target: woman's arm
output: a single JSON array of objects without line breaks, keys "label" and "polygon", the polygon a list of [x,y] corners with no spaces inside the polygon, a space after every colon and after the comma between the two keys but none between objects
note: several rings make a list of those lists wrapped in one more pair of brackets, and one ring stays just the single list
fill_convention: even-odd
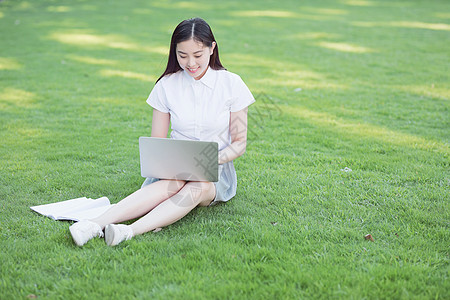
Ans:
[{"label": "woman's arm", "polygon": [[152,137],[167,138],[170,122],[170,117],[169,113],[164,113],[155,109],[153,109],[152,126],[151,135]]},{"label": "woman's arm", "polygon": [[219,152],[219,164],[223,164],[227,162],[231,161],[245,153],[246,148],[247,136],[247,114],[248,108],[246,108],[237,112],[231,112],[230,117],[230,126],[231,144]]}]

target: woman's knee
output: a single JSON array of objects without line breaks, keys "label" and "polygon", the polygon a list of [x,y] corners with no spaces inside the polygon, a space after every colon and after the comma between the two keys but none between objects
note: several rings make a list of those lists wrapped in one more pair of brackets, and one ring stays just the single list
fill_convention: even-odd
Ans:
[{"label": "woman's knee", "polygon": [[164,185],[163,190],[164,188],[167,192],[169,196],[173,195],[177,193],[185,186],[186,182],[187,181],[177,180],[160,180],[160,183]]},{"label": "woman's knee", "polygon": [[182,180],[164,180],[167,184],[168,185],[168,189],[171,189],[179,191],[181,189],[182,189],[187,182]]},{"label": "woman's knee", "polygon": [[203,182],[197,181],[194,181],[186,183],[191,187],[191,188],[196,189],[202,192],[202,194],[208,193],[209,192],[214,188],[214,184],[210,182]]},{"label": "woman's knee", "polygon": [[192,194],[195,196],[198,205],[203,206],[208,206],[214,198],[215,196],[215,187],[213,183],[211,182],[190,182],[188,183],[192,189],[192,191],[196,191]]}]

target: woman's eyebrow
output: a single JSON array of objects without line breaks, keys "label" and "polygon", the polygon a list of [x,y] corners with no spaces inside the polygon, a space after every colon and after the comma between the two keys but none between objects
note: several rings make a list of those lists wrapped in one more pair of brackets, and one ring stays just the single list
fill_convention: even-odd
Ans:
[{"label": "woman's eyebrow", "polygon": [[[188,54],[180,50],[176,51],[181,54]],[[195,51],[194,54],[200,53],[204,51],[202,50],[197,50],[199,51]]]}]

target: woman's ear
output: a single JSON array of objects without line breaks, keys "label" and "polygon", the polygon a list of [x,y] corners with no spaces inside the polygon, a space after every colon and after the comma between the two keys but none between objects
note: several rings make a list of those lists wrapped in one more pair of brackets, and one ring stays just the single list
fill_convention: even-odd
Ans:
[{"label": "woman's ear", "polygon": [[216,42],[214,41],[213,40],[212,45],[210,49],[210,55],[212,55],[216,45]]}]

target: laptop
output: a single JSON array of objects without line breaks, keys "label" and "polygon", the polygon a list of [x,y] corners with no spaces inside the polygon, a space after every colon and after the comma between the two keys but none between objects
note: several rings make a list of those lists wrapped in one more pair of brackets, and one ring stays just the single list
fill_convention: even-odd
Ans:
[{"label": "laptop", "polygon": [[218,182],[218,142],[212,142],[185,140],[176,140],[167,138],[139,137],[139,143],[141,174],[142,177],[151,177],[163,179],[174,179],[192,181],[201,181]]}]

